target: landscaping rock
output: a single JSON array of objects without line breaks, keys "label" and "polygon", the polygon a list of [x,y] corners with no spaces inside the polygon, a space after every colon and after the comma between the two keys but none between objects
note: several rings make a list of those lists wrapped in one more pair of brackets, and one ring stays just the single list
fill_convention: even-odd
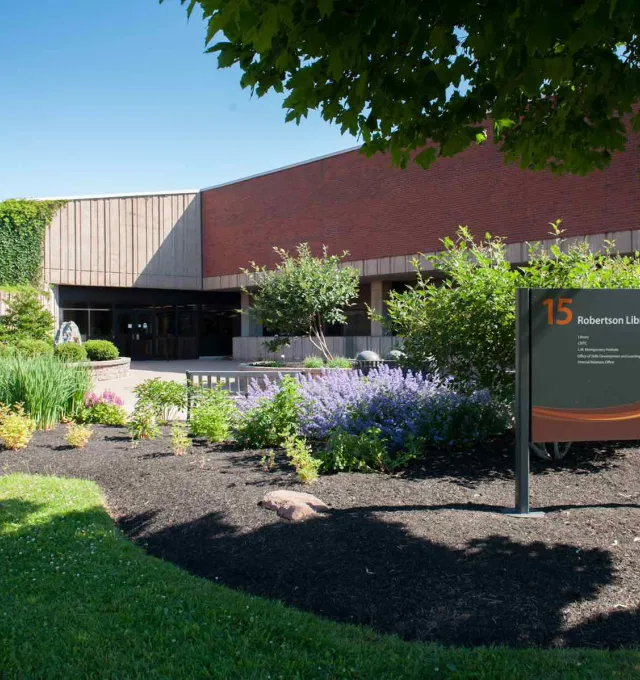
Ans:
[{"label": "landscaping rock", "polygon": [[275,510],[278,516],[288,520],[296,522],[303,521],[315,516],[319,513],[329,511],[329,506],[317,497],[307,493],[285,490],[271,491],[261,500],[261,505],[271,510]]}]

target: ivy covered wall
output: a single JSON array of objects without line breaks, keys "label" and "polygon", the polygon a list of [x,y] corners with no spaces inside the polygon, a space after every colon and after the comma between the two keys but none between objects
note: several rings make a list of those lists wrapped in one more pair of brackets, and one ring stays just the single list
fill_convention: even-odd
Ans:
[{"label": "ivy covered wall", "polygon": [[40,201],[21,199],[11,199],[0,202],[0,287],[5,286],[9,287],[27,285],[39,286],[41,281],[43,242],[46,229],[57,210],[64,205],[66,201]]}]

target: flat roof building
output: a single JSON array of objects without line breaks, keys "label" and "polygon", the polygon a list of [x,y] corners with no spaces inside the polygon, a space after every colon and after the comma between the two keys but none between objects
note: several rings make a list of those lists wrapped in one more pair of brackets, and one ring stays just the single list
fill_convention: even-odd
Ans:
[{"label": "flat roof building", "polygon": [[[363,348],[385,353],[395,344],[379,324],[368,320],[365,304],[382,311],[390,288],[403,286],[414,277],[411,261],[417,254],[438,251],[442,237],[453,235],[458,225],[467,224],[474,233],[507,237],[509,259],[516,264],[526,260],[526,242],[547,239],[550,223],[561,217],[566,237],[588,237],[593,248],[602,247],[605,239],[614,239],[620,252],[640,251],[640,135],[631,136],[627,152],[615,155],[610,168],[581,177],[524,171],[504,164],[503,156],[490,144],[472,148],[451,159],[440,159],[427,171],[413,165],[404,170],[392,167],[387,156],[366,157],[354,149],[202,190],[70,198],[55,216],[45,237],[44,278],[53,288],[59,320],[76,320],[84,337],[112,338],[123,353],[135,359],[225,356],[251,360],[265,355],[263,330],[236,311],[250,302],[239,290],[247,282],[240,269],[252,261],[269,266],[275,264],[274,246],[290,249],[306,241],[315,249],[327,244],[331,252],[349,251],[348,259],[361,273],[361,292],[345,326],[329,329],[331,348],[338,355],[353,356]],[[282,352],[295,359],[313,353],[310,344],[301,340]]]}]

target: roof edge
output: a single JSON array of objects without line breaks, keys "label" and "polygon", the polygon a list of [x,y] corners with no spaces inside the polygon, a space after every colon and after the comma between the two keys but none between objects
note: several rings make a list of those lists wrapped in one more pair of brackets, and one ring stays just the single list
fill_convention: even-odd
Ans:
[{"label": "roof edge", "polygon": [[198,189],[191,189],[187,190],[165,191],[152,192],[154,191],[126,193],[100,194],[89,195],[71,196],[45,197],[37,197],[28,200],[46,201],[65,200],[69,201],[74,200],[83,200],[100,199],[119,198],[144,197],[191,194],[197,194],[202,190]]},{"label": "roof edge", "polygon": [[323,160],[340,155],[353,152],[360,149],[362,145],[358,145],[349,148],[309,159],[284,166],[237,179],[206,187],[200,190],[202,192],[208,191],[243,182],[284,171]]}]

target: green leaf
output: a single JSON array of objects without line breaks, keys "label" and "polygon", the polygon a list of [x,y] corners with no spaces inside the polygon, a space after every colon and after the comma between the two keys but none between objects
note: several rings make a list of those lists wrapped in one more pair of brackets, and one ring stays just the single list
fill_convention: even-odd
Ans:
[{"label": "green leaf", "polygon": [[433,163],[437,157],[437,153],[435,147],[429,147],[417,155],[413,160],[424,169],[428,169]]},{"label": "green leaf", "polygon": [[333,0],[318,0],[318,7],[321,18],[330,15],[333,9]]}]

